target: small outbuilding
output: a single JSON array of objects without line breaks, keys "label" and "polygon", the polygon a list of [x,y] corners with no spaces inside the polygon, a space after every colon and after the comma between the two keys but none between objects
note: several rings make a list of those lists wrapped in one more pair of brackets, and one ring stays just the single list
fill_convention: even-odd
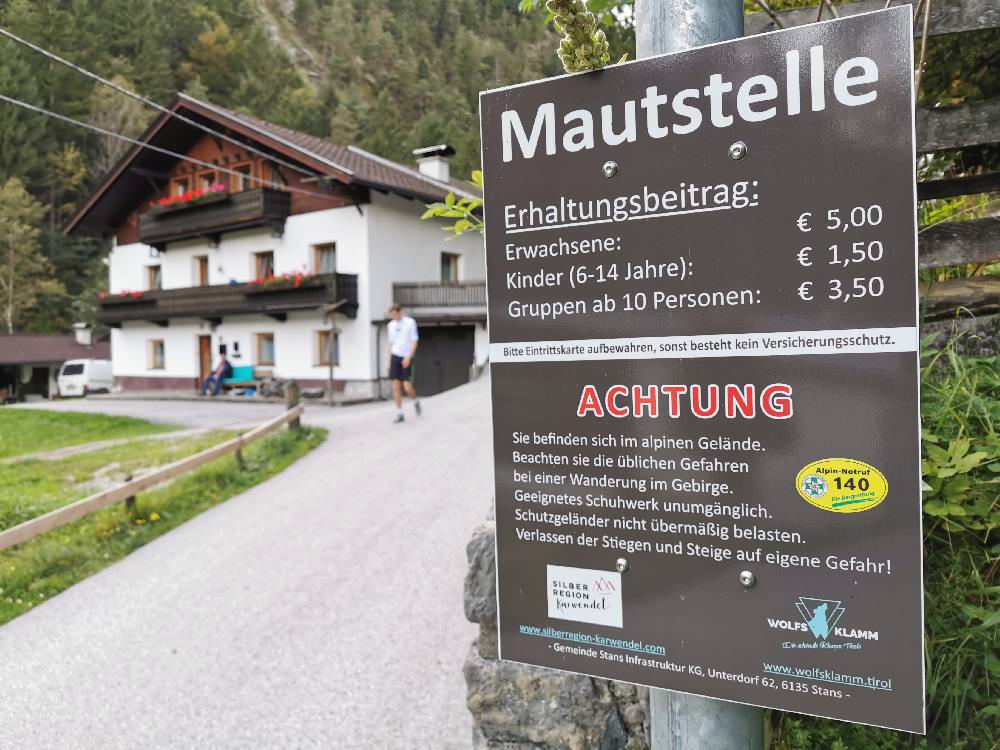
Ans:
[{"label": "small outbuilding", "polygon": [[73,334],[22,334],[0,335],[0,403],[51,398],[57,394],[56,377],[62,364],[70,359],[110,359],[110,345],[108,341],[94,341],[92,332],[87,326],[77,325]]}]

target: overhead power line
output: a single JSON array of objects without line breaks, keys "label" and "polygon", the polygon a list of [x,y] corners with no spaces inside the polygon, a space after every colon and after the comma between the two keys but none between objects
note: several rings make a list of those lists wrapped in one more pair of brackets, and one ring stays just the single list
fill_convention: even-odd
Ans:
[{"label": "overhead power line", "polygon": [[162,105],[90,71],[11,32],[0,27],[0,35],[68,68],[151,108],[212,135],[295,171],[314,177],[321,176],[316,172],[277,157],[184,115],[178,113]]},{"label": "overhead power line", "polygon": [[263,186],[315,197],[329,198],[330,194],[301,189],[256,177],[160,147],[86,122],[75,119],[17,99],[0,94],[0,101],[5,102],[38,114],[53,118],[59,121],[103,135],[121,140],[146,149],[201,166],[258,183]]}]

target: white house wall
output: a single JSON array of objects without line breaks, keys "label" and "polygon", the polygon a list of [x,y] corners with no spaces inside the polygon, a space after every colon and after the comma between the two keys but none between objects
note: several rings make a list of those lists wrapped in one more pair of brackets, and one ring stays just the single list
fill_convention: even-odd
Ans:
[{"label": "white house wall", "polygon": [[143,290],[146,283],[145,266],[161,265],[162,285],[165,289],[190,287],[194,285],[194,257],[207,254],[209,261],[209,284],[244,283],[253,279],[253,253],[273,250],[276,274],[291,274],[311,271],[312,247],[319,244],[337,243],[337,272],[359,275],[359,283],[365,284],[364,275],[367,264],[367,221],[354,206],[291,215],[286,221],[284,235],[276,238],[268,229],[254,229],[224,234],[218,247],[211,247],[205,239],[171,243],[165,251],[158,254],[148,245],[136,243],[114,247],[110,257],[110,291]]},{"label": "white house wall", "polygon": [[448,240],[449,234],[441,230],[446,224],[440,220],[419,221],[426,205],[416,200],[407,200],[396,196],[373,193],[370,209],[372,217],[369,232],[371,272],[370,279],[370,300],[373,319],[383,319],[392,300],[392,282],[439,282],[441,278],[441,252],[459,254],[459,281],[485,280],[485,255],[482,237],[475,233]]},{"label": "white house wall", "polygon": [[[393,283],[412,282],[441,282],[441,253],[446,252],[459,255],[459,282],[485,280],[485,254],[483,238],[475,232],[449,240],[450,234],[442,230],[447,224],[440,220],[419,220],[426,207],[422,202],[389,195],[372,193],[372,203],[368,208],[371,213],[369,232],[370,250],[370,307],[372,320],[385,320],[387,308],[393,303]],[[488,334],[483,324],[476,324],[475,357],[477,364],[483,365],[488,357]],[[380,325],[377,368],[383,378],[388,374],[385,328]]]},{"label": "white house wall", "polygon": [[[318,364],[316,332],[326,329],[319,314],[304,312],[289,314],[287,321],[277,321],[266,316],[227,316],[222,323],[213,329],[208,323],[197,319],[175,319],[166,327],[144,323],[125,323],[123,328],[112,331],[112,358],[114,375],[118,377],[143,378],[181,378],[195,380],[200,376],[198,336],[212,335],[212,365],[217,361],[219,345],[226,344],[229,359],[234,366],[250,365],[281,378],[305,381],[325,381],[329,376],[328,366]],[[338,381],[368,383],[367,356],[346,358],[347,342],[361,338],[358,334],[366,334],[369,327],[365,321],[351,320],[339,322],[341,356],[345,364],[334,367],[333,378]],[[260,333],[271,333],[274,337],[274,365],[262,365],[257,362],[256,337]],[[150,345],[151,340],[162,340],[164,344],[164,368],[155,370],[150,367]]]},{"label": "white house wall", "polygon": [[[336,243],[338,273],[357,274],[359,307],[357,320],[335,316],[339,332],[340,364],[335,368],[334,379],[347,384],[346,398],[364,398],[374,379],[387,373],[384,327],[371,324],[385,319],[386,310],[393,301],[393,282],[440,282],[441,252],[459,254],[459,281],[473,281],[485,279],[485,257],[482,238],[475,234],[449,240],[441,221],[421,221],[423,203],[372,192],[372,202],[359,209],[352,206],[289,216],[283,236],[274,237],[268,229],[257,229],[224,234],[217,248],[202,240],[172,243],[161,254],[141,242],[113,247],[110,257],[110,293],[146,289],[146,265],[159,264],[163,289],[193,287],[195,280],[195,256],[208,255],[209,285],[246,282],[254,279],[253,253],[268,251],[274,252],[275,274],[288,274],[311,270],[313,245]],[[239,344],[240,358],[232,358],[234,365],[255,364],[255,333],[274,332],[276,361],[272,369],[276,377],[325,382],[328,368],[316,364],[316,331],[326,327],[318,310],[291,314],[283,323],[264,316],[227,316],[213,329],[206,320],[171,320],[167,328],[148,323],[127,323],[112,335],[113,366],[115,377],[196,379],[199,375],[198,336],[211,334],[213,363],[221,343],[226,343],[231,355]],[[165,348],[165,369],[149,370],[149,339],[163,339]],[[475,344],[477,365],[486,362],[489,341],[483,324],[476,324]]]},{"label": "white house wall", "polygon": [[[374,332],[366,320],[365,302],[369,289],[367,219],[353,206],[289,216],[282,237],[275,237],[267,230],[257,229],[223,235],[219,247],[212,247],[204,240],[171,243],[165,251],[158,254],[148,245],[137,243],[113,247],[110,259],[110,293],[146,289],[146,265],[160,264],[163,289],[182,288],[194,286],[194,258],[199,255],[209,256],[209,285],[247,282],[253,278],[253,253],[273,250],[276,275],[311,271],[313,245],[336,243],[338,273],[357,274],[360,309],[357,321],[337,315],[335,321],[340,331],[341,366],[335,368],[335,379],[370,380],[375,377],[371,354]],[[207,322],[172,320],[166,329],[153,325],[126,323],[124,336],[116,332],[112,350],[123,354],[115,357],[115,376],[176,377],[196,377],[198,373],[197,335],[210,333]],[[253,333],[274,331],[276,335],[276,364],[274,370],[277,376],[325,380],[328,368],[314,366],[315,330],[326,327],[319,312],[292,313],[284,324],[266,317],[227,316],[214,332],[213,359],[220,341],[239,341],[242,359],[235,364],[252,364]],[[161,338],[165,341],[167,369],[150,372],[147,368],[147,338]],[[131,331],[153,330],[139,342]]]}]

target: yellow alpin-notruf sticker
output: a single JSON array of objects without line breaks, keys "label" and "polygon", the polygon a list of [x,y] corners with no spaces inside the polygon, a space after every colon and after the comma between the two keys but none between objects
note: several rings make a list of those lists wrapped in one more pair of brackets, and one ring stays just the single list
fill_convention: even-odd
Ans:
[{"label": "yellow alpin-notruf sticker", "polygon": [[817,508],[836,513],[854,513],[868,510],[882,503],[888,492],[888,484],[886,478],[878,469],[860,460],[844,458],[827,458],[814,461],[805,466],[796,477],[796,488],[801,497]]}]

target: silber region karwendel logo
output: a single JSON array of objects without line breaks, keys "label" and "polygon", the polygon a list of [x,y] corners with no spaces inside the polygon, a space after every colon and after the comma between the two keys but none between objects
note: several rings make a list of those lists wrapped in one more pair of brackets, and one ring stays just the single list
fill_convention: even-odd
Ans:
[{"label": "silber region karwendel logo", "polygon": [[547,565],[547,587],[548,617],[616,627],[623,627],[621,587],[621,574],[617,572]]}]

